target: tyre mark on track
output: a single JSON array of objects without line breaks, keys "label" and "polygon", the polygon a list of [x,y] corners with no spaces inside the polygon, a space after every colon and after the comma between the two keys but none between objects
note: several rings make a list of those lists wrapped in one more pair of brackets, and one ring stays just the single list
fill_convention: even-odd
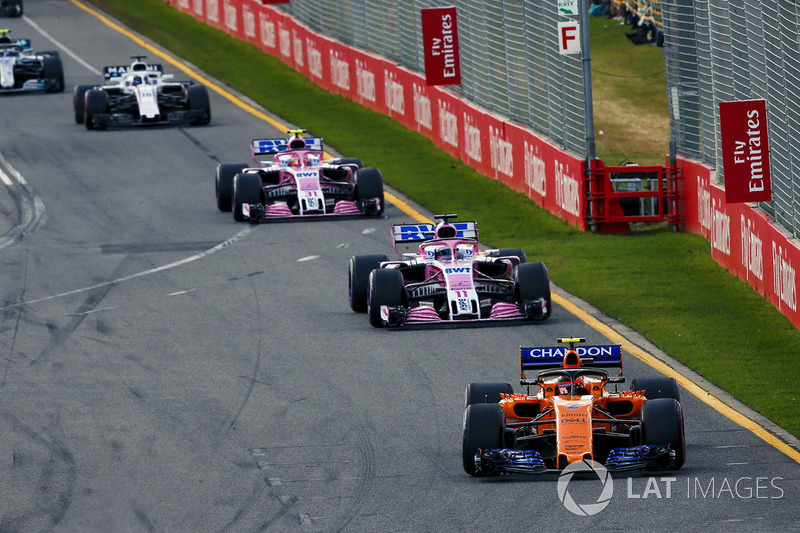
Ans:
[{"label": "tyre mark on track", "polygon": [[252,232],[256,226],[252,225],[248,225],[232,237],[214,247],[192,256],[164,265],[102,283],[36,299],[21,302],[0,307],[0,311],[16,307],[38,303],[90,291],[143,277],[167,270],[193,262],[215,253],[236,242]]},{"label": "tyre mark on track", "polygon": [[21,240],[32,233],[46,220],[46,209],[43,201],[17,170],[0,154],[0,179],[6,186],[17,207],[18,213],[17,219],[12,226],[0,239],[0,250]]},{"label": "tyre mark on track", "polygon": [[35,431],[13,415],[6,412],[0,412],[0,416],[11,424],[14,429],[22,434],[34,444],[42,447],[49,453],[50,458],[42,468],[41,473],[36,482],[36,489],[39,495],[30,504],[30,511],[17,518],[5,516],[0,524],[0,530],[17,531],[27,530],[34,526],[34,522],[38,522],[42,514],[46,514],[54,527],[60,524],[71,504],[77,475],[73,456],[69,450],[54,438],[48,439]]}]

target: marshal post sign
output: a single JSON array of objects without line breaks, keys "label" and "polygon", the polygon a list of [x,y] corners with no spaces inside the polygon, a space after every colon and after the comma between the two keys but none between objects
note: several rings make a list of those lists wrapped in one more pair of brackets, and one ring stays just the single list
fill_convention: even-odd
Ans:
[{"label": "marshal post sign", "polygon": [[421,9],[421,23],[425,60],[426,85],[456,85],[461,84],[460,57],[456,11],[456,7],[443,7],[439,8]]},{"label": "marshal post sign", "polygon": [[745,100],[747,101],[719,102],[721,136],[726,202],[732,203],[772,201],[771,188],[766,105],[765,100]]}]

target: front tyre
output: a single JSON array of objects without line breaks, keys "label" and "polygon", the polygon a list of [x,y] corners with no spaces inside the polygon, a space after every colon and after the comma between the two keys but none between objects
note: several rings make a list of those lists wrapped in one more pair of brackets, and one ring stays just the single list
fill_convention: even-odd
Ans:
[{"label": "front tyre", "polygon": [[462,432],[462,457],[463,469],[467,474],[472,476],[476,475],[475,462],[475,456],[478,450],[498,449],[502,448],[503,438],[503,431],[505,422],[504,413],[501,407],[496,404],[484,403],[476,403],[467,406],[464,414]]},{"label": "front tyre", "polygon": [[642,408],[642,438],[644,444],[661,445],[668,445],[670,449],[675,450],[675,461],[672,467],[677,470],[681,468],[685,461],[685,446],[684,423],[681,404],[674,398],[657,398],[646,401]]},{"label": "front tyre", "polygon": [[63,69],[61,58],[57,56],[48,56],[43,58],[43,68],[42,75],[45,81],[46,92],[63,92],[65,85]]},{"label": "front tyre", "polygon": [[374,327],[380,328],[386,325],[382,319],[380,310],[381,306],[398,307],[403,304],[405,287],[402,273],[396,269],[383,269],[379,268],[372,271],[369,276],[369,292],[367,308],[370,324]]},{"label": "front tyre", "polygon": [[261,204],[262,185],[260,177],[257,173],[241,173],[234,176],[233,187],[233,218],[237,221],[244,221],[246,218],[243,208],[244,204]]},{"label": "front tyre", "polygon": [[368,213],[365,209],[365,214],[382,215],[385,206],[383,182],[381,172],[376,168],[369,167],[357,170],[355,176],[355,185],[354,198],[357,203],[363,204],[371,200],[377,200],[377,205]]},{"label": "front tyre", "polygon": [[76,124],[84,124],[85,116],[84,118],[85,108],[85,96],[87,92],[95,86],[92,85],[75,85],[73,91],[73,97],[74,117]]},{"label": "front tyre", "polygon": [[354,256],[350,259],[348,268],[349,296],[350,306],[353,311],[363,313],[367,311],[369,295],[369,277],[371,272],[375,269],[379,268],[381,263],[388,260],[386,255],[379,254],[371,255]]},{"label": "front tyre", "polygon": [[101,116],[108,113],[108,95],[103,90],[97,89],[90,89],[85,93],[84,116],[85,127],[90,130],[97,129],[106,129],[106,124]]},{"label": "front tyre", "polygon": [[518,303],[543,299],[545,306],[542,319],[548,319],[552,311],[551,292],[548,270],[542,262],[532,262],[518,265],[515,269],[514,274],[515,298]]},{"label": "front tyre", "polygon": [[241,163],[221,163],[216,167],[215,180],[215,189],[217,206],[220,211],[229,213],[232,209],[233,189],[233,182],[234,178],[237,174],[241,173],[243,169],[247,168],[247,164]]},{"label": "front tyre", "polygon": [[186,87],[186,107],[191,112],[197,112],[197,116],[191,121],[191,125],[206,125],[210,123],[211,115],[210,98],[206,87],[202,85],[190,85]]}]

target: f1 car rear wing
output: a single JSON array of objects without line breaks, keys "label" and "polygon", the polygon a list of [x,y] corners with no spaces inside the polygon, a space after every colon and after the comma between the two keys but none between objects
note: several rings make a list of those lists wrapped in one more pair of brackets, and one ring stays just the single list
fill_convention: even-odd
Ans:
[{"label": "f1 car rear wing", "polygon": [[[120,65],[118,66],[105,66],[103,70],[104,81],[122,76],[127,73],[133,71],[131,65]],[[152,72],[163,73],[163,68],[162,64],[147,64],[143,72]]]},{"label": "f1 car rear wing", "polygon": [[[278,139],[253,139],[251,145],[251,151],[254,158],[261,155],[268,155],[283,152],[288,150],[288,140],[283,137]],[[304,149],[314,151],[323,151],[323,142],[322,138],[302,138],[306,145]]]},{"label": "f1 car rear wing", "polygon": [[[393,245],[398,254],[416,252],[419,243],[436,238],[435,230],[436,226],[432,224],[397,224],[393,226],[392,234],[393,236]],[[467,222],[452,222],[451,225],[455,227],[457,232],[455,238],[470,239],[478,240],[477,222],[473,221]]]},{"label": "f1 car rear wing", "polygon": [[[570,338],[558,340],[563,343],[569,342],[570,347],[520,347],[520,368],[521,380],[526,380],[525,370],[541,370],[559,368],[594,367],[617,368],[623,369],[621,345],[573,346],[577,342],[584,342],[584,339]],[[567,354],[574,351],[581,360],[575,366],[568,364]]]}]

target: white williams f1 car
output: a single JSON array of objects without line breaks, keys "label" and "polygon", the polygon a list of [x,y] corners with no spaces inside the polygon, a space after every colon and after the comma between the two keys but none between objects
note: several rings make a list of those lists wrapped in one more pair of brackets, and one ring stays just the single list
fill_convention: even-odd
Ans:
[{"label": "white williams f1 car", "polygon": [[133,56],[134,61],[129,65],[104,67],[104,83],[100,85],[75,85],[73,93],[73,103],[76,124],[85,124],[87,129],[104,129],[109,126],[176,125],[182,124],[205,125],[211,121],[210,99],[206,87],[190,81],[172,81],[173,75],[163,73],[163,65],[144,63],[144,56]]}]

